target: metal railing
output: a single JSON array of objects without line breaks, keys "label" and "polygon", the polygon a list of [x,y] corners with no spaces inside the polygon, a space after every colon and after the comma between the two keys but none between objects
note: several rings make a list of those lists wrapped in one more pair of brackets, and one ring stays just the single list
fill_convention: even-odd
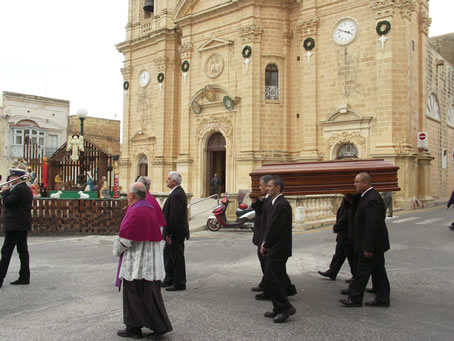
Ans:
[{"label": "metal railing", "polygon": [[219,195],[217,194],[213,194],[213,195],[206,197],[189,204],[187,207],[188,211],[189,211],[191,207],[195,205],[214,198],[217,199],[217,203],[216,205],[197,213],[197,214],[192,215],[188,218],[189,220],[196,216],[211,210],[218,205],[219,205]]}]

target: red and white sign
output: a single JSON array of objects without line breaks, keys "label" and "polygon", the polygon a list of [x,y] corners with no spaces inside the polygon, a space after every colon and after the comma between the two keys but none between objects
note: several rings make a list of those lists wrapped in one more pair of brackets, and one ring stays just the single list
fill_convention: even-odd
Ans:
[{"label": "red and white sign", "polygon": [[418,132],[417,135],[417,147],[419,148],[428,149],[428,136],[427,132]]}]

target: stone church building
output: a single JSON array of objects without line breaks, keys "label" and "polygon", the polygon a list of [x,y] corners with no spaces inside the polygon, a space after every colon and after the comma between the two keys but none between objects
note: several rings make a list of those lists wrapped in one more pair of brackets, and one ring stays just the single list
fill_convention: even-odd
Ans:
[{"label": "stone church building", "polygon": [[129,13],[125,41],[116,46],[124,56],[124,104],[123,137],[120,162],[121,184],[124,188],[140,174],[151,176],[153,192],[167,191],[165,181],[168,171],[177,170],[183,175],[183,188],[197,196],[210,195],[210,180],[215,172],[221,178],[221,192],[235,193],[251,186],[249,173],[265,163],[296,162],[353,158],[383,158],[399,166],[399,184],[402,190],[396,193],[395,202],[401,207],[412,207],[417,200],[429,204],[438,199],[445,199],[454,187],[454,73],[452,65],[430,46],[428,34],[430,23],[429,0],[129,0]]}]

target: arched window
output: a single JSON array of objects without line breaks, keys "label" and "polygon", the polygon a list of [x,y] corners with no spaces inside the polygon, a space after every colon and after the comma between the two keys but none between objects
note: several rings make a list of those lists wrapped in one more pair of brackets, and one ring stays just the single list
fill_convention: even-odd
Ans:
[{"label": "arched window", "polygon": [[268,100],[279,100],[279,72],[277,66],[274,64],[269,64],[266,66],[265,73],[265,99]]},{"label": "arched window", "polygon": [[358,159],[358,150],[354,144],[352,143],[345,143],[338,149],[336,159],[340,160],[341,159]]}]

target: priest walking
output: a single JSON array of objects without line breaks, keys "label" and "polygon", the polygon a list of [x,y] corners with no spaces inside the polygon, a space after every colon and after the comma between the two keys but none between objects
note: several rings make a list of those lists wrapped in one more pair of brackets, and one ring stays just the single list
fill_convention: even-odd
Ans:
[{"label": "priest walking", "polygon": [[147,191],[145,185],[141,183],[134,183],[129,187],[128,196],[128,203],[129,207],[121,224],[119,234],[114,243],[113,254],[120,257],[120,262],[117,283],[122,279],[123,285],[123,318],[126,329],[117,331],[117,335],[123,337],[142,338],[141,327],[146,327],[152,330],[151,338],[158,338],[162,335],[172,330],[161,294],[161,283],[165,275],[162,248],[161,244],[162,238],[159,221],[152,206],[145,200]]}]

